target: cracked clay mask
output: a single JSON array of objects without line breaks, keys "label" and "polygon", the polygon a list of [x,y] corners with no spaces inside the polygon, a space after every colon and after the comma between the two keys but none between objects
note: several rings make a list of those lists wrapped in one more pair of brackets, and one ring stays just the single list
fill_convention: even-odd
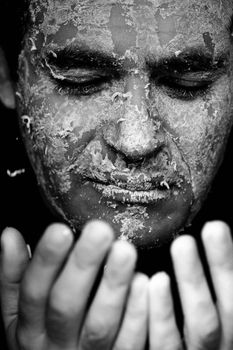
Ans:
[{"label": "cracked clay mask", "polygon": [[232,122],[233,93],[232,88],[233,46],[229,23],[233,12],[232,0],[30,0],[30,18],[19,58],[19,77],[17,89],[19,119],[25,144],[39,183],[50,204],[77,232],[88,219],[99,218],[108,221],[113,227],[117,236],[131,241],[142,248],[164,244],[191,222],[205,198],[214,176],[220,164]]}]

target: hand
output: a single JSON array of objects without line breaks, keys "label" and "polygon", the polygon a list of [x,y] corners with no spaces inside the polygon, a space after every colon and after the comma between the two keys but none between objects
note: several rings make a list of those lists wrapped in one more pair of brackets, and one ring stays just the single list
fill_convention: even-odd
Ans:
[{"label": "hand", "polygon": [[[84,229],[78,241],[74,245],[72,234],[66,225],[56,224],[49,227],[40,241],[30,261],[26,245],[20,233],[14,229],[7,229],[2,233],[1,242],[2,249],[1,258],[1,299],[3,318],[10,350],[89,350],[107,349],[122,350],[126,349],[139,350],[144,349],[147,331],[147,304],[148,278],[142,274],[133,274],[136,260],[136,251],[129,243],[121,241],[113,242],[113,233],[110,227],[102,222],[96,221],[88,224]],[[99,285],[90,302],[90,298],[97,275],[102,271],[101,267],[107,254],[106,266],[101,276]]]},{"label": "hand", "polygon": [[[233,350],[233,245],[230,231],[227,225],[221,222],[213,222],[205,225],[202,232],[202,239],[206,255],[217,300],[217,305],[213,302],[200,259],[195,241],[191,236],[182,236],[173,242],[171,251],[185,322],[185,342],[188,350]],[[151,279],[149,287],[150,292],[150,350],[177,350],[183,349],[180,337],[175,320],[169,278],[165,273],[159,273]]]}]

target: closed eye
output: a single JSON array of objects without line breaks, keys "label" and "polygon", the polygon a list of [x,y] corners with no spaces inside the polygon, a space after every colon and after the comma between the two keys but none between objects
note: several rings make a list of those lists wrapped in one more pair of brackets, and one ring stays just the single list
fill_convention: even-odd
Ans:
[{"label": "closed eye", "polygon": [[212,80],[208,79],[202,79],[204,80],[196,79],[186,78],[170,76],[166,76],[158,78],[157,83],[157,84],[165,89],[168,95],[174,98],[190,101],[195,99],[199,97],[203,97],[209,90],[213,82]]},{"label": "closed eye", "polygon": [[107,84],[112,80],[107,77],[99,76],[86,77],[85,76],[81,77],[77,77],[70,79],[71,78],[59,79],[53,79],[55,83],[55,87],[56,91],[63,95],[80,96],[85,96],[93,94],[98,92],[105,88]]},{"label": "closed eye", "polygon": [[84,96],[93,94],[98,92],[105,88],[110,84],[112,80],[118,78],[107,72],[100,72],[93,69],[69,69],[65,71],[57,69],[50,65],[46,61],[46,65],[48,69],[49,75],[50,80],[55,84],[55,91],[62,95],[80,96]]}]

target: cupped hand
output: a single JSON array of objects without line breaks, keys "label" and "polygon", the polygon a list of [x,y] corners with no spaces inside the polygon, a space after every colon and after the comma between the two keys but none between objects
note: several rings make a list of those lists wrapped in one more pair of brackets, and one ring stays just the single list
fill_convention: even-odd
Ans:
[{"label": "cupped hand", "polygon": [[[184,349],[183,344],[189,350],[233,350],[233,245],[229,228],[223,222],[208,223],[203,229],[202,238],[217,300],[217,305],[213,302],[194,238],[187,236],[182,236],[173,243],[171,250],[185,321],[185,339],[182,343],[176,323],[169,277],[163,272],[154,275],[149,283],[147,277],[142,274],[134,274],[136,255],[131,245],[125,242],[113,242],[113,232],[105,223],[96,222],[87,225],[77,243],[73,244],[72,236],[68,228],[62,225],[54,225],[47,229],[36,250],[33,259],[29,261],[27,249],[22,237],[15,229],[6,229],[2,235],[1,290],[1,298],[4,322],[10,349],[16,350],[27,349],[39,350],[62,349],[111,349],[115,350],[134,349],[144,349],[147,331],[147,293],[149,289],[149,350],[176,350]],[[107,254],[107,264],[93,298],[89,301],[93,286]]]},{"label": "cupped hand", "polygon": [[[12,228],[5,229],[1,237],[1,301],[4,325],[10,350],[106,350],[110,349],[119,350],[129,349],[136,350],[143,350],[145,345],[147,330],[147,303],[148,279],[144,274],[134,273],[136,258],[136,251],[128,242],[114,241],[114,236],[111,228],[103,222],[95,221],[87,224],[77,242],[73,243],[73,235],[67,226],[60,224],[54,224],[47,229],[40,241],[30,261],[27,247],[20,233]],[[97,288],[93,290],[98,274],[102,274]]]},{"label": "cupped hand", "polygon": [[[233,350],[233,245],[230,231],[227,225],[221,222],[216,222],[207,223],[202,230],[202,239],[208,263],[214,290],[216,295],[217,303],[213,302],[208,284],[198,252],[197,246],[194,239],[190,236],[182,236],[175,240],[171,248],[171,252],[183,311],[185,327],[184,330],[184,337],[185,349],[192,350]],[[184,348],[176,324],[173,303],[170,286],[170,280],[167,274],[162,272],[154,275],[150,282],[149,288],[150,300],[149,304],[150,314],[150,350],[179,350]]]}]

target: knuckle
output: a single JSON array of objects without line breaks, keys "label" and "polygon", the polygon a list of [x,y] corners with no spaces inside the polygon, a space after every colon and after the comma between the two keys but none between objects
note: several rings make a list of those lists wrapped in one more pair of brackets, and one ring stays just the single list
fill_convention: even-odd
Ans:
[{"label": "knuckle", "polygon": [[50,244],[48,240],[45,240],[38,249],[37,260],[38,260],[40,264],[50,263],[54,262],[54,259],[55,261],[58,255],[59,257],[60,251],[58,244]]},{"label": "knuckle", "polygon": [[40,295],[38,288],[26,277],[25,277],[22,282],[20,288],[20,295],[22,300],[24,304],[31,305],[36,305],[39,303],[43,302],[44,296],[42,295]]},{"label": "knuckle", "polygon": [[25,331],[22,327],[18,327],[17,329],[16,336],[16,342],[18,345],[20,349],[21,350],[29,350],[29,343],[30,343],[27,335]]},{"label": "knuckle", "polygon": [[113,349],[114,350],[134,350],[135,348],[135,344],[130,342],[126,341],[127,343],[122,344],[122,342],[120,343],[115,345]]},{"label": "knuckle", "polygon": [[228,324],[233,324],[233,301],[231,300],[228,302],[226,299],[224,305],[223,304],[220,308],[222,316],[223,314],[224,319],[226,319]]},{"label": "knuckle", "polygon": [[50,295],[49,302],[49,312],[55,319],[66,318],[71,318],[74,313],[74,309],[68,300],[67,296],[63,293],[55,291],[52,291]]},{"label": "knuckle", "polygon": [[98,321],[93,324],[86,327],[83,334],[81,344],[82,344],[81,349],[84,350],[98,348],[96,347],[103,349],[106,347],[109,342],[111,338],[111,334],[108,327],[107,328],[105,323],[104,325],[103,322]]},{"label": "knuckle", "polygon": [[217,318],[212,318],[208,320],[207,319],[205,323],[201,322],[198,327],[198,336],[199,340],[198,342],[207,348],[211,348],[213,347],[215,348],[219,341],[220,337],[220,324]]}]

